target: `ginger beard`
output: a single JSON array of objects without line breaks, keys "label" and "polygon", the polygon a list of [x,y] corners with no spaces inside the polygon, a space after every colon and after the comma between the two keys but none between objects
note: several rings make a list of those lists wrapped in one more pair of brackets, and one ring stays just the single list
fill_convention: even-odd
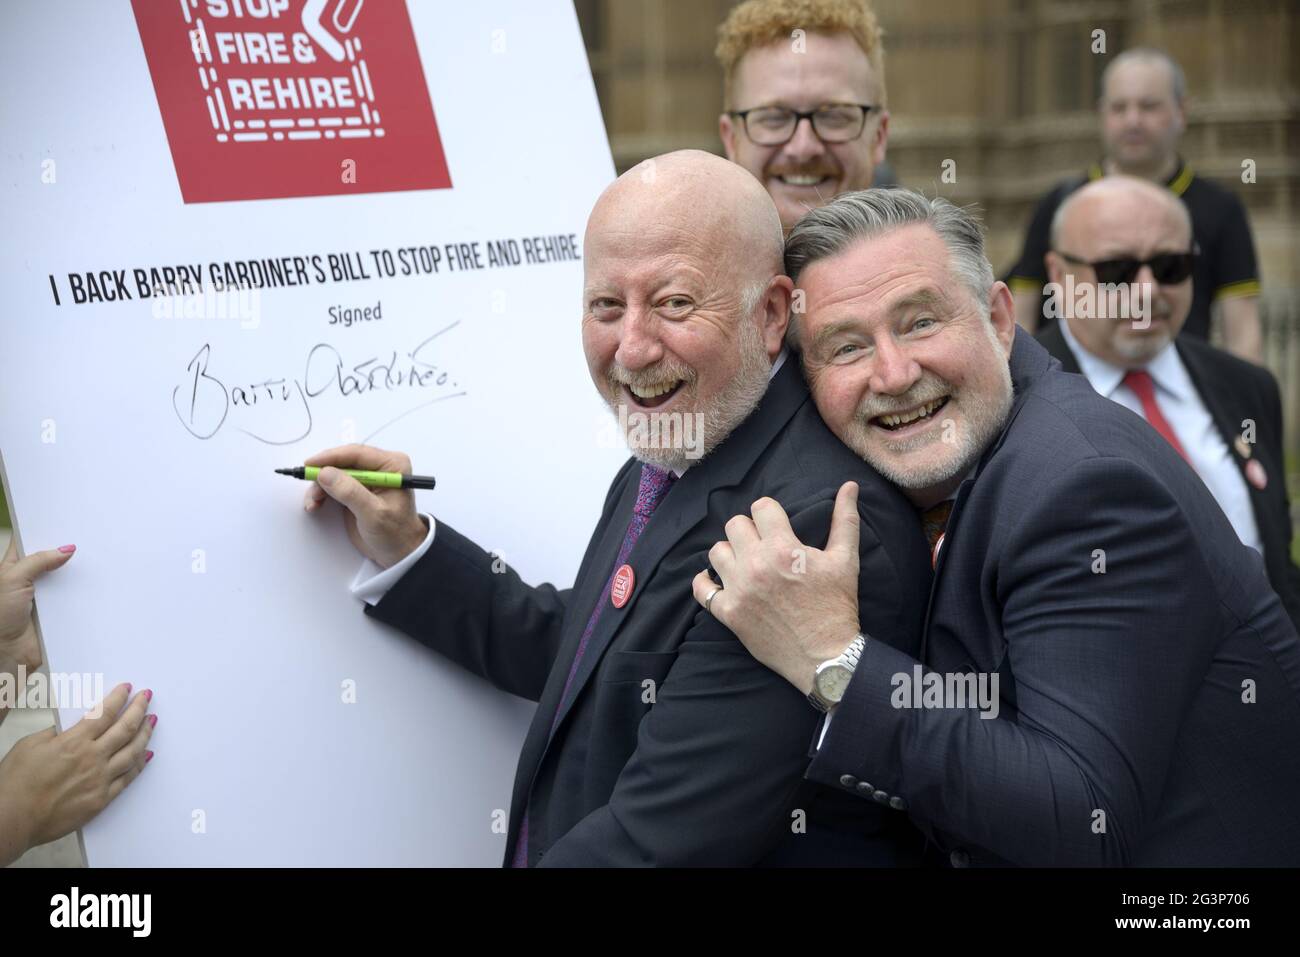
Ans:
[{"label": "ginger beard", "polygon": [[[906,489],[925,489],[939,486],[970,470],[1005,425],[1015,396],[1008,363],[993,326],[987,320],[983,324],[992,353],[989,359],[996,389],[978,389],[972,382],[958,389],[929,370],[902,396],[870,396],[861,403],[842,440],[891,483]],[[901,422],[907,433],[893,439],[879,417],[908,412],[934,421],[917,429]],[[951,420],[951,411],[960,411],[961,422]]]},{"label": "ginger beard", "polygon": [[[755,409],[767,389],[772,365],[757,326],[748,318],[739,322],[737,341],[740,363],[735,373],[704,409],[699,407],[697,371],[669,356],[647,369],[630,370],[614,362],[606,372],[602,395],[615,417],[624,428],[630,451],[641,462],[671,471],[682,472],[709,454]],[[692,449],[683,442],[683,418],[701,416],[702,450]],[[637,428],[640,416],[660,417],[659,427],[650,432],[671,440],[658,446],[648,445],[638,440],[647,430]],[[661,395],[648,396],[644,394],[677,383]]]}]

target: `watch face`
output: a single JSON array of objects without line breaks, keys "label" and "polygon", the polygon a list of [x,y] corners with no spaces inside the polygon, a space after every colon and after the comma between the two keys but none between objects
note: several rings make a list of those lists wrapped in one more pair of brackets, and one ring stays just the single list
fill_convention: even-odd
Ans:
[{"label": "watch face", "polygon": [[835,665],[819,672],[816,676],[817,689],[823,698],[832,702],[837,702],[841,700],[852,677],[852,671],[841,665]]}]

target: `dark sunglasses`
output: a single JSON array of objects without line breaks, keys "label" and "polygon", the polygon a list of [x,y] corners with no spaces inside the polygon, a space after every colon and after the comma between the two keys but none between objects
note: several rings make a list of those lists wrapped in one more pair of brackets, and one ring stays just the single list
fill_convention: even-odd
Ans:
[{"label": "dark sunglasses", "polygon": [[1179,253],[1160,253],[1144,261],[1134,258],[1121,258],[1097,261],[1089,261],[1058,251],[1058,255],[1068,262],[1077,265],[1087,265],[1093,269],[1099,282],[1109,284],[1132,283],[1144,265],[1149,266],[1156,282],[1163,285],[1173,285],[1185,281],[1192,273],[1198,251],[1194,247],[1191,251]]}]

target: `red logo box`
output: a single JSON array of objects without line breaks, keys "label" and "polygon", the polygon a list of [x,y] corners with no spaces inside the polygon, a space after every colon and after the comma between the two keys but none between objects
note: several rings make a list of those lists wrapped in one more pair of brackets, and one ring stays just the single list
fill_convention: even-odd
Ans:
[{"label": "red logo box", "polygon": [[131,0],[185,203],[449,188],[451,182],[408,13],[402,0]]}]

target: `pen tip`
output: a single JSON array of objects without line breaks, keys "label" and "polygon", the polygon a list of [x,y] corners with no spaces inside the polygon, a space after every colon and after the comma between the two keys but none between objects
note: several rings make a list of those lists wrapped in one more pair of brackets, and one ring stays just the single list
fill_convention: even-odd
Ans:
[{"label": "pen tip", "polygon": [[291,473],[291,469],[283,468],[278,468],[274,471],[279,474],[287,475]]}]

